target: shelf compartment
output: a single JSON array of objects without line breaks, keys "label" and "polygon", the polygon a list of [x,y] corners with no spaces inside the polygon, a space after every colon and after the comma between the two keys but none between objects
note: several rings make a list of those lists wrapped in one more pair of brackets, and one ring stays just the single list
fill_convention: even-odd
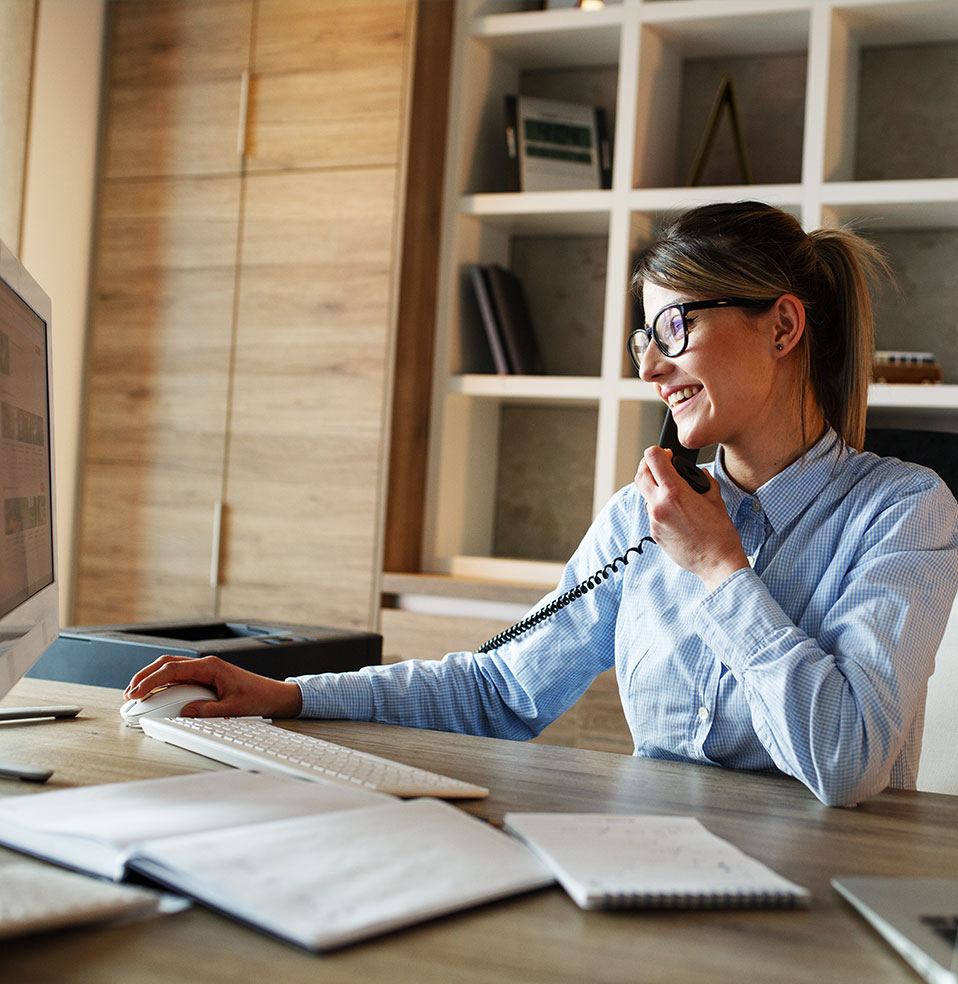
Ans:
[{"label": "shelf compartment", "polygon": [[[877,348],[934,352],[940,362],[946,383],[958,383],[958,292],[955,288],[953,272],[958,266],[958,203],[941,200],[933,193],[924,201],[866,201],[853,205],[828,206],[824,211],[825,225],[848,224],[882,250],[894,274],[895,284],[880,283],[873,295]],[[928,394],[918,399],[933,400],[938,386],[918,387],[917,393]],[[958,192],[958,181],[940,182]],[[914,191],[925,183],[909,183]]]},{"label": "shelf compartment", "polygon": [[456,556],[499,557],[562,563],[574,549],[592,519],[598,407],[596,401],[485,399],[452,395],[446,397],[442,441],[444,449],[438,481],[434,558],[429,567],[451,573],[468,573],[449,569],[441,559]]},{"label": "shelf compartment", "polygon": [[[621,37],[620,14],[614,9],[609,16],[582,17],[580,11],[533,12],[489,16],[475,20],[464,53],[464,76],[482,83],[461,90],[459,164],[456,187],[466,193],[493,193],[515,191],[514,167],[505,155],[505,95],[535,96],[600,106],[605,112],[610,136],[614,135],[618,85],[618,63]],[[574,16],[544,16],[550,14]]]},{"label": "shelf compartment", "polygon": [[535,223],[516,222],[501,215],[495,218],[459,216],[459,255],[462,259],[458,308],[458,345],[450,354],[449,371],[455,373],[494,373],[490,347],[470,273],[471,264],[497,264],[511,271],[523,285],[533,330],[547,376],[596,376],[600,374],[608,242],[608,214],[601,223],[584,225],[574,216],[554,216],[545,232]]},{"label": "shelf compartment", "polygon": [[[724,4],[721,15],[712,11],[707,4],[678,2],[643,12],[639,38],[635,149],[631,186],[638,188],[671,187],[687,183],[692,162],[724,72],[733,76],[746,141],[756,180],[763,183],[796,183],[801,180],[810,17],[809,4],[783,3],[774,10],[757,11],[750,4]],[[701,185],[741,184],[728,113],[719,116],[716,139],[702,174]],[[774,101],[767,98],[768,91],[775,91]]]},{"label": "shelf compartment", "polygon": [[[830,36],[830,95],[825,136],[825,179],[832,181],[909,179],[958,177],[958,125],[951,110],[958,87],[955,70],[958,59],[958,4],[933,0],[926,2],[890,3],[844,3],[832,9]],[[907,87],[900,85],[903,78],[909,79]]]}]

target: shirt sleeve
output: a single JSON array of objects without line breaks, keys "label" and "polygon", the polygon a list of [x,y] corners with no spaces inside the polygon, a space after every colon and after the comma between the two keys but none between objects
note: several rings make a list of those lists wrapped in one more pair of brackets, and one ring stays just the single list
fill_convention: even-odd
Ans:
[{"label": "shirt sleeve", "polygon": [[861,536],[837,596],[820,601],[828,608],[815,639],[796,626],[753,570],[743,568],[701,601],[701,636],[743,686],[755,732],[779,768],[803,781],[825,804],[852,805],[883,789],[920,708],[958,585],[958,542],[955,501],[941,482],[929,488],[927,482],[878,510]]},{"label": "shirt sleeve", "polygon": [[[579,588],[576,599],[524,633],[486,653],[454,652],[439,660],[409,660],[386,666],[370,666],[356,672],[290,678],[303,692],[303,717],[346,718],[513,739],[532,738],[579,699],[597,674],[614,665],[614,638],[616,615],[621,595],[621,569],[632,554],[627,555],[635,498],[630,486],[616,495],[595,520],[565,569],[559,585],[533,611]],[[593,581],[593,587],[583,592],[580,586],[605,567],[606,575]],[[610,557],[620,573],[612,572]]]}]

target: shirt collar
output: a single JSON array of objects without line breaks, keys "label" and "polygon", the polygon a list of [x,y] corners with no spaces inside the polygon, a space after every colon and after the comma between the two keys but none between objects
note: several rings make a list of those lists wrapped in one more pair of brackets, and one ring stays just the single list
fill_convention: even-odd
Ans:
[{"label": "shirt collar", "polygon": [[750,495],[734,483],[725,471],[723,449],[719,447],[715,459],[714,476],[719,483],[722,496],[730,516],[736,516],[742,503],[746,498],[757,500],[775,532],[781,532],[812,502],[831,479],[837,466],[848,455],[848,449],[830,427],[819,440],[801,457],[760,487],[754,495]]}]

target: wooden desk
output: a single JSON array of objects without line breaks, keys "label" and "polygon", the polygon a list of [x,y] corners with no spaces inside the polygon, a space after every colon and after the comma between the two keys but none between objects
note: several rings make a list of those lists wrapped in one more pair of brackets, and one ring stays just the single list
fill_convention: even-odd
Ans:
[{"label": "wooden desk", "polygon": [[[474,909],[323,956],[311,956],[202,909],[123,927],[69,931],[7,942],[0,951],[0,973],[5,981],[108,982],[223,982],[280,980],[284,982],[414,982],[418,984],[666,982],[898,982],[912,984],[919,978],[829,887],[835,874],[958,875],[958,797],[893,790],[851,810],[822,807],[804,787],[792,780],[580,750],[345,722],[293,722],[292,727],[486,785],[493,791],[489,799],[464,805],[473,813],[497,819],[510,809],[693,814],[713,831],[812,891],[813,903],[809,911],[584,912],[557,887]],[[84,714],[70,722],[0,725],[0,758],[53,765],[58,771],[44,788],[2,781],[0,795],[28,795],[42,789],[218,769],[220,765],[122,727],[117,711],[122,698],[117,691],[25,679],[4,704],[82,703]]]}]

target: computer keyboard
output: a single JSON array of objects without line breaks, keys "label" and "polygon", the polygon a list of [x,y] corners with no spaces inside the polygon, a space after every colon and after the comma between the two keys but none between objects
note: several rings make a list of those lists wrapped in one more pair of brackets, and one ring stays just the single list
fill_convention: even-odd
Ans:
[{"label": "computer keyboard", "polygon": [[3,863],[0,867],[0,939],[69,926],[103,921],[123,916],[140,916],[158,911],[158,898],[156,894],[139,888],[111,883],[32,861]]},{"label": "computer keyboard", "polygon": [[149,736],[239,768],[280,772],[312,780],[340,782],[401,797],[480,798],[488,795],[488,789],[279,727],[262,718],[143,718],[140,722],[145,733]]}]

